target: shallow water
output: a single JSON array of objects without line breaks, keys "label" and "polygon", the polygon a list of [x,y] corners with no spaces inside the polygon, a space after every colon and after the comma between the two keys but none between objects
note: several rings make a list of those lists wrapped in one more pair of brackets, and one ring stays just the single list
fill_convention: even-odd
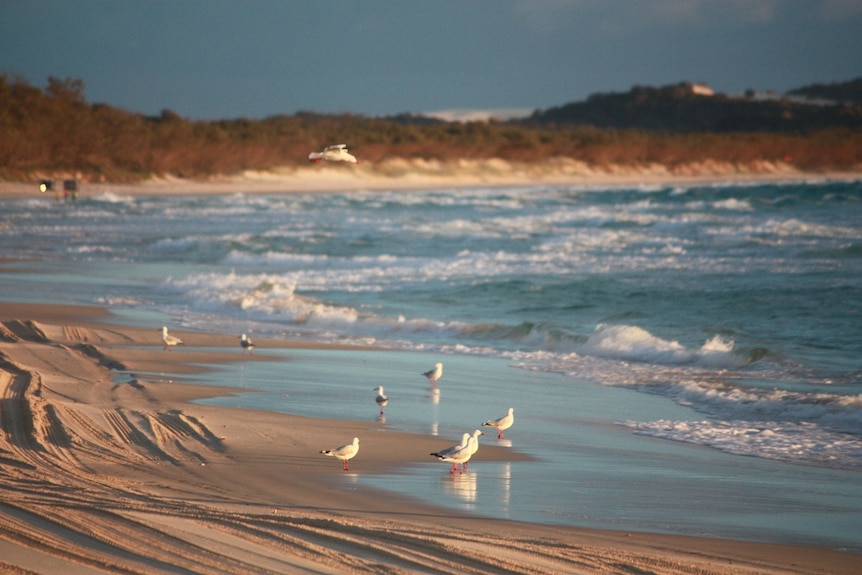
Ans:
[{"label": "shallow water", "polygon": [[[517,408],[510,446],[539,458],[533,463],[494,464],[477,459],[465,476],[450,477],[447,466],[432,461],[389,478],[362,475],[361,481],[483,513],[533,521],[824,544],[862,549],[862,496],[858,490],[862,456],[862,182],[818,182],[615,188],[537,187],[328,194],[244,195],[146,198],[107,194],[62,204],[40,198],[0,201],[0,242],[6,255],[27,260],[2,265],[19,273],[0,275],[0,296],[6,300],[105,305],[130,322],[144,325],[376,345],[395,352],[257,351],[289,359],[288,364],[247,362],[212,377],[220,382],[268,391],[219,401],[317,416],[363,419],[377,417],[372,388],[383,384],[391,398],[386,427],[439,435],[443,447],[482,421]],[[438,361],[445,365],[437,404],[419,374]]]}]

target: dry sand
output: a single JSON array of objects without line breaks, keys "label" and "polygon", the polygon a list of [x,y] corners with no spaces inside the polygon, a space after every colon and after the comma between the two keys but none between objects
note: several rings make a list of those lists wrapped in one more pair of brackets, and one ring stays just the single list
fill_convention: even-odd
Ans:
[{"label": "dry sand", "polygon": [[[181,383],[193,364],[263,360],[240,352],[236,337],[177,331],[188,345],[164,352],[157,330],[116,325],[101,308],[0,303],[0,573],[89,573],[533,573],[858,574],[862,555],[814,547],[788,546],[539,525],[476,517],[363,487],[354,478],[359,475],[396,469],[403,461],[428,461],[428,454],[441,446],[439,438],[385,431],[372,422],[333,421],[194,404],[188,400],[229,391]],[[345,473],[338,461],[319,455],[320,450],[345,443],[354,436],[360,437],[360,452]],[[484,459],[528,459],[523,455],[487,446],[478,454]],[[267,341],[265,345],[291,347],[301,342]],[[195,349],[225,347],[224,354]]]}]

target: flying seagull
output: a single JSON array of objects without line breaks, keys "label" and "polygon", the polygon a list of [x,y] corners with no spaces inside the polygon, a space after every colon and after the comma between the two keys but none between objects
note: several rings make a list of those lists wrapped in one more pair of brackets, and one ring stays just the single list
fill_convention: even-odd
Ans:
[{"label": "flying seagull", "polygon": [[346,144],[329,145],[321,152],[311,152],[308,157],[310,161],[316,163],[322,160],[338,162],[345,162],[358,164],[358,160],[353,155],[348,152]]}]

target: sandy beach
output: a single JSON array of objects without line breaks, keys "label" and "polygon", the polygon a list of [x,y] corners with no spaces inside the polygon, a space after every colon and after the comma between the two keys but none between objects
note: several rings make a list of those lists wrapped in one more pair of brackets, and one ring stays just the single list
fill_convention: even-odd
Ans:
[{"label": "sandy beach", "polygon": [[[570,158],[560,157],[538,162],[512,162],[496,158],[453,162],[418,159],[391,158],[375,164],[339,165],[288,166],[265,171],[251,171],[199,180],[169,176],[155,177],[136,183],[85,181],[81,183],[80,194],[93,196],[108,193],[150,195],[315,192],[365,190],[415,190],[451,187],[544,185],[571,185],[596,186],[685,184],[742,181],[844,180],[862,178],[862,172],[805,172],[783,162],[754,161],[742,164],[708,161],[671,167],[658,164],[621,165],[613,164],[595,166]],[[0,181],[0,197],[39,197],[38,182],[43,178],[59,180],[81,176],[73,173],[56,174],[33,174],[31,182]],[[61,186],[57,186],[56,193],[61,193]]]},{"label": "sandy beach", "polygon": [[[429,453],[441,447],[439,438],[381,430],[376,423],[316,419],[192,403],[194,399],[223,395],[230,390],[185,382],[184,375],[201,372],[199,365],[267,359],[240,353],[235,336],[176,331],[187,345],[165,352],[156,330],[121,324],[104,308],[0,302],[0,573],[468,573],[585,573],[844,574],[858,571],[859,554],[830,549],[531,524],[477,517],[358,485],[357,475],[395,471],[404,462],[427,462]],[[86,182],[80,192],[88,196],[108,193],[137,195],[301,192],[530,184],[637,185],[756,180],[857,179],[861,174],[810,174],[782,165],[739,166],[705,165],[672,171],[660,166],[594,168],[563,158],[540,165],[521,166],[495,160],[448,165],[397,159],[378,166],[318,166],[249,173],[203,181],[162,178],[134,184]],[[339,461],[320,455],[320,450],[344,444],[359,436],[361,451],[344,473]],[[33,183],[0,182],[0,197],[39,197]],[[480,454],[486,460],[530,460],[529,454],[488,445]],[[300,341],[268,340],[260,344],[288,349],[327,347]]]},{"label": "sandy beach", "polygon": [[[441,509],[399,496],[359,487],[351,476],[393,470],[404,461],[427,461],[427,454],[440,446],[439,438],[393,432],[379,433],[374,422],[331,421],[189,403],[192,399],[227,393],[224,389],[183,383],[183,376],[201,364],[264,359],[241,354],[233,336],[177,331],[187,345],[165,352],[156,331],[111,322],[108,310],[95,307],[0,303],[0,483],[0,573],[546,573],[807,573],[838,574],[855,572],[862,558],[857,554],[816,547],[789,546],[625,532],[601,531],[488,519]],[[360,436],[361,450],[345,473],[338,461],[321,455],[320,451],[346,442]],[[529,459],[529,455],[489,446],[480,453],[484,459]],[[272,340],[260,343],[288,348],[305,345],[301,342]]]}]

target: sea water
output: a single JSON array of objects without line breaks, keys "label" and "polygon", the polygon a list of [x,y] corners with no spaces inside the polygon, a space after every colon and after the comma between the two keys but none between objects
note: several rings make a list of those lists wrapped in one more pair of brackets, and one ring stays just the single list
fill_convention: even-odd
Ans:
[{"label": "sea water", "polygon": [[[478,513],[526,521],[862,548],[862,182],[820,181],[664,186],[543,186],[334,193],[252,194],[152,197],[107,193],[62,203],[40,197],[0,201],[0,246],[14,274],[0,274],[0,297],[6,300],[105,305],[130,322],[146,325],[374,346],[385,351],[255,350],[273,362],[238,362],[202,377],[204,382],[249,388],[249,393],[211,401],[320,417],[378,420],[373,388],[382,384],[391,399],[379,427],[438,436],[442,448],[513,406],[517,423],[500,441],[489,427],[479,444],[497,444],[532,456],[532,462],[482,462],[480,451],[466,473],[452,475],[444,463],[412,464],[388,475],[359,474],[359,482]],[[444,374],[435,393],[420,374],[443,361]]]}]

